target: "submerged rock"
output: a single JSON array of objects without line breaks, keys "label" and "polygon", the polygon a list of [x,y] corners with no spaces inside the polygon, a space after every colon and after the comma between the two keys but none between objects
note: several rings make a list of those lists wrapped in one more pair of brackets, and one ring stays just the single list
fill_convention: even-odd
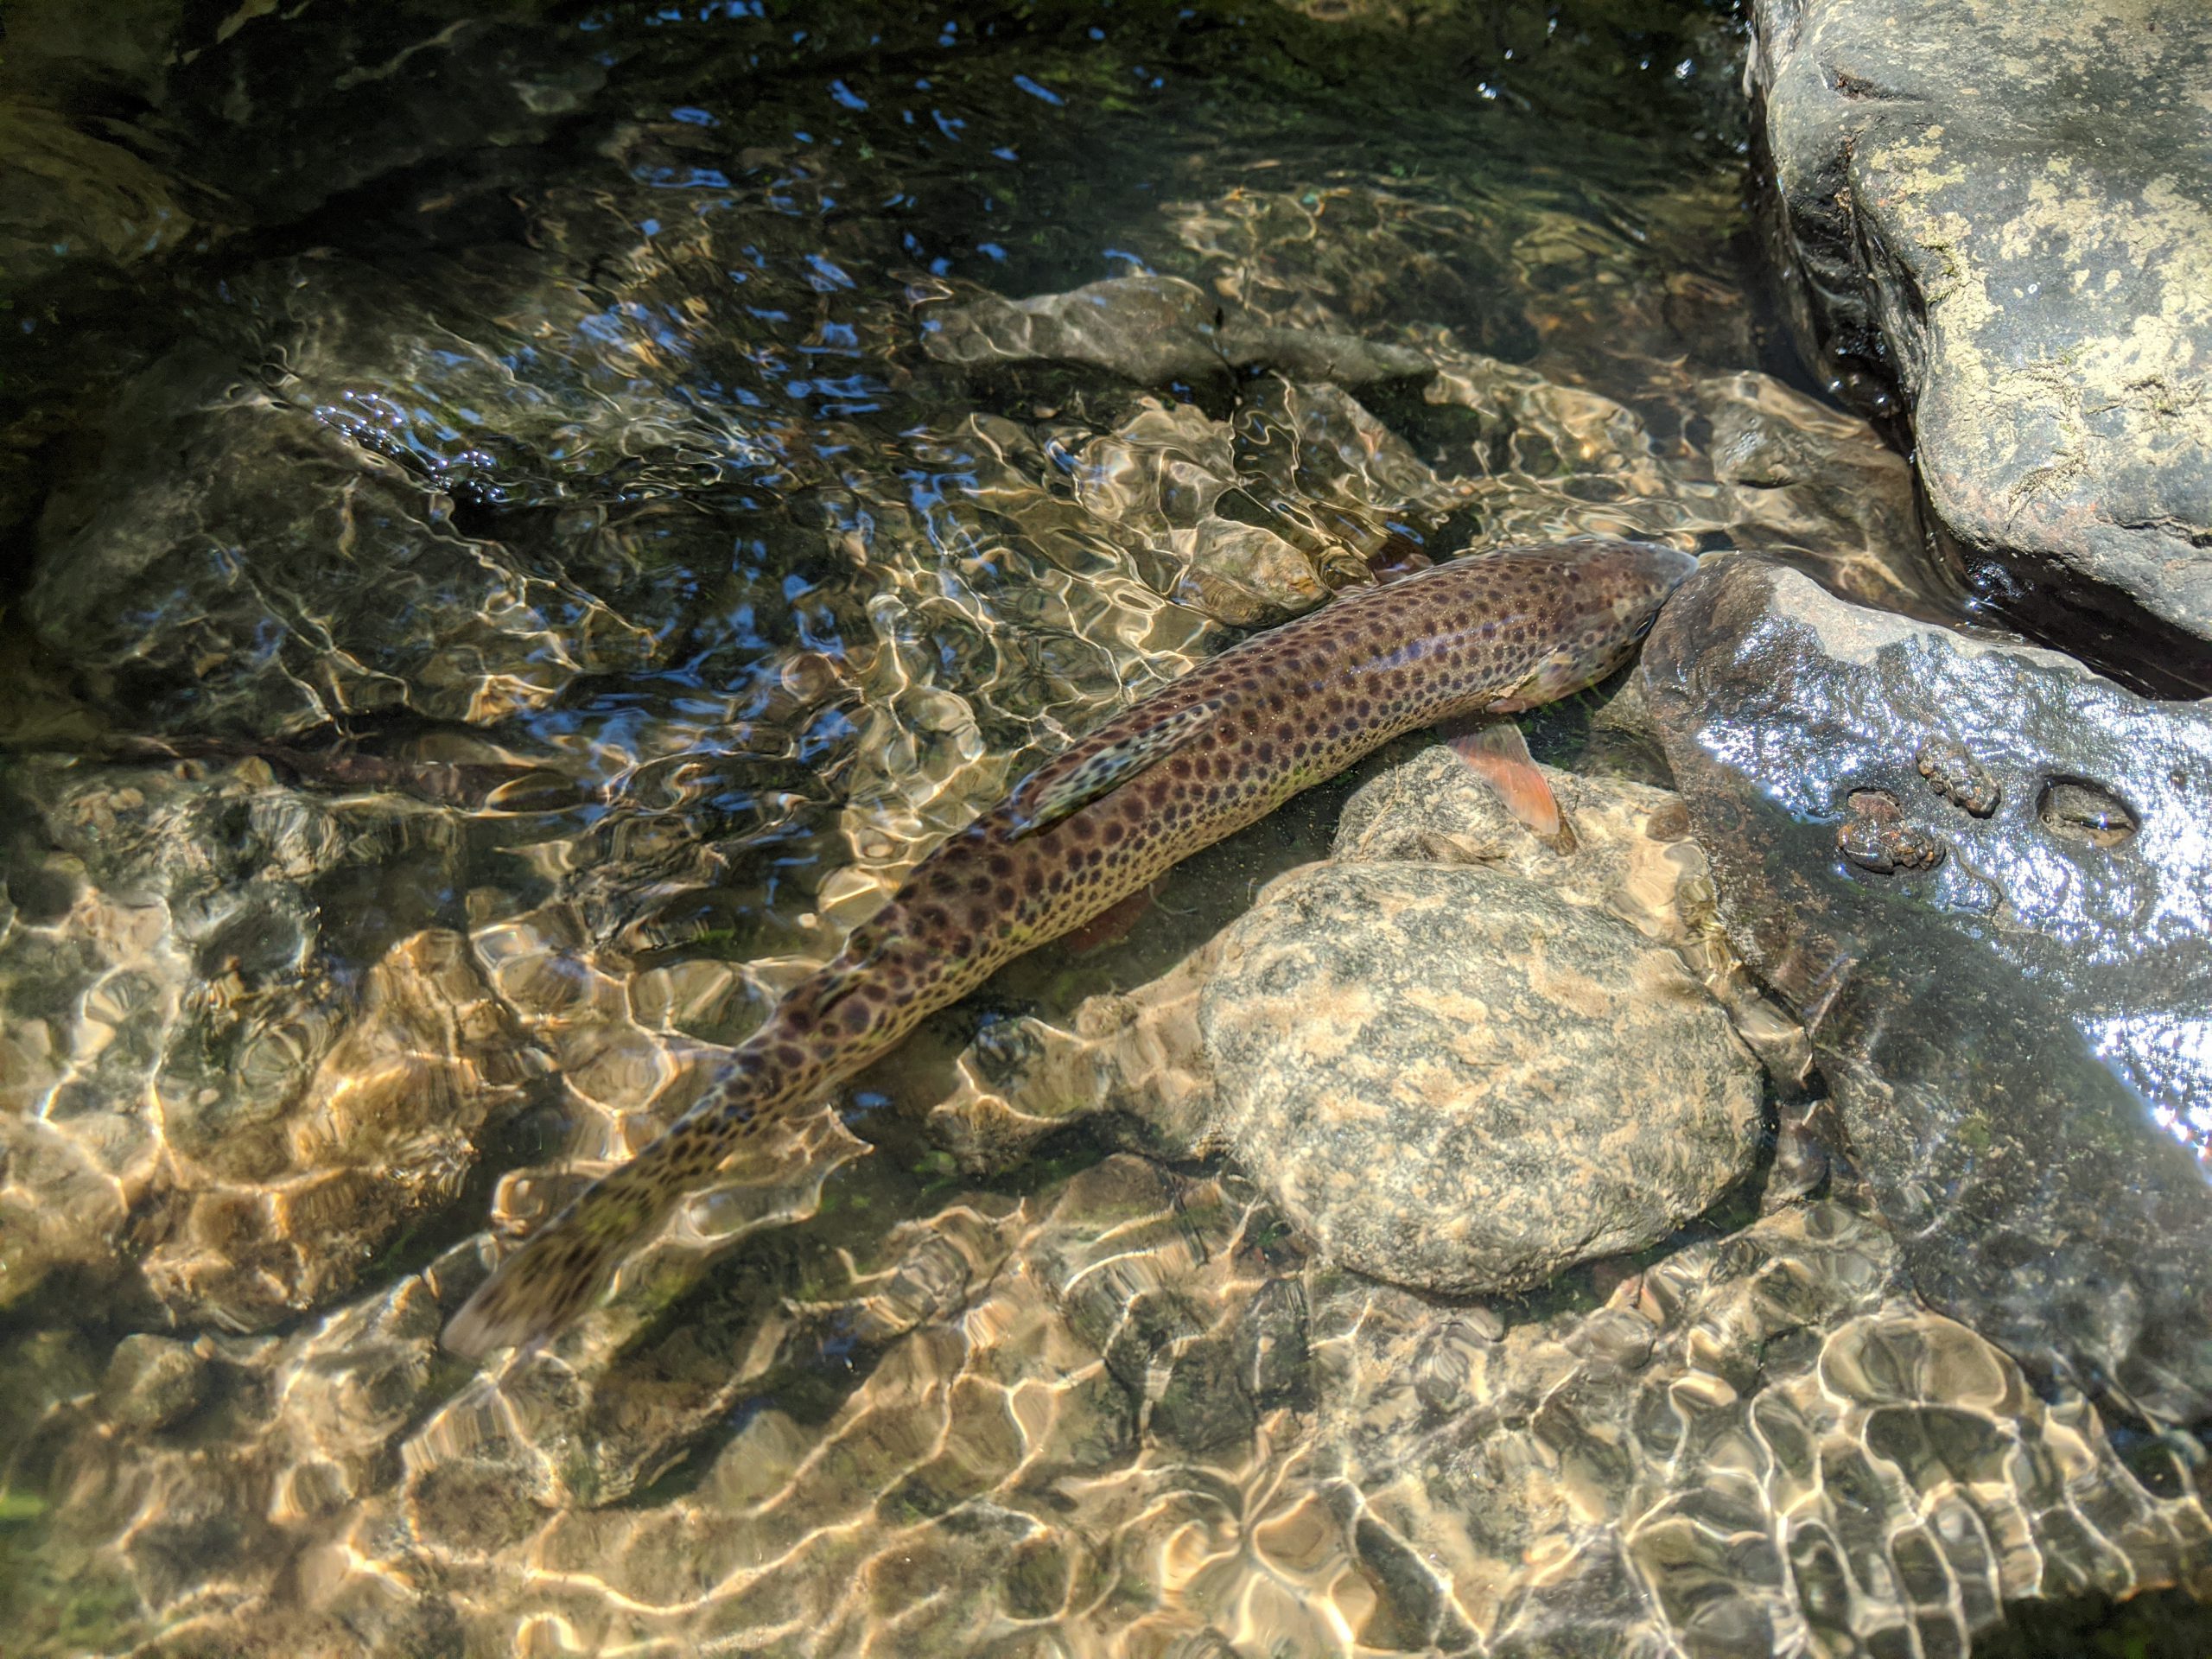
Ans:
[{"label": "submerged rock", "polygon": [[1863,421],[1842,415],[1763,373],[1743,372],[1700,380],[1695,390],[1700,407],[1711,426],[1710,459],[1716,479],[1737,518],[1736,544],[1767,551],[1795,546],[1812,550],[1825,558],[1818,571],[1825,584],[1855,601],[1939,620],[1956,613],[1949,582],[1909,551],[1921,545],[1910,467]]},{"label": "submerged rock", "polygon": [[[325,802],[276,784],[257,761],[217,771],[187,765],[124,770],[19,763],[1,775],[26,841],[10,874],[16,902],[0,922],[0,1158],[15,1177],[0,1186],[0,1308],[29,1313],[64,1294],[105,1293],[119,1321],[161,1319],[252,1330],[349,1292],[395,1234],[453,1201],[474,1162],[480,1133],[514,1107],[537,1064],[460,934],[429,925],[414,900],[454,884],[461,848],[442,813],[377,795]],[[366,868],[384,883],[377,906],[350,897]]]},{"label": "submerged rock", "polygon": [[2050,652],[1993,645],[1836,601],[1798,574],[1741,558],[1700,572],[1675,595],[1646,645],[1641,675],[1700,841],[1711,854],[1729,934],[1747,963],[1804,1017],[1853,1144],[1923,1294],[2036,1364],[2069,1369],[2159,1421],[2199,1421],[2212,1410],[2212,841],[2205,834],[2212,710],[2144,701]]},{"label": "submerged rock", "polygon": [[1131,996],[1100,998],[1078,1013],[1076,1039],[1031,1027],[1020,1036],[995,1032],[968,1060],[969,1089],[938,1108],[935,1126],[974,1165],[997,1162],[1075,1109],[1107,1106],[1141,1121],[1147,1143],[1170,1150],[1223,1149],[1330,1258],[1387,1281],[1448,1294],[1529,1287],[1576,1262],[1643,1249],[1705,1209],[1748,1170],[1760,1129],[1758,1067],[1673,946],[1691,943],[1676,894],[1702,875],[1702,860],[1679,835],[1680,806],[1663,791],[1553,775],[1581,850],[1563,857],[1514,823],[1457,756],[1435,748],[1376,779],[1346,806],[1336,861],[1296,869],[1265,887],[1251,909],[1165,979]]},{"label": "submerged rock", "polygon": [[1126,422],[1058,455],[1073,501],[1088,518],[1088,533],[1122,543],[1152,587],[1206,616],[1242,627],[1275,623],[1318,607],[1336,588],[1370,579],[1369,558],[1390,542],[1400,517],[1433,523],[1465,501],[1465,492],[1445,483],[1357,400],[1336,387],[1277,382],[1256,388],[1231,421],[1213,421],[1195,407],[1143,400]]},{"label": "submerged rock", "polygon": [[1940,620],[1959,615],[1955,581],[1921,556],[1910,468],[1863,420],[1840,415],[1759,372],[1703,376],[1682,389],[1702,450],[1683,453],[1627,404],[1587,388],[1461,349],[1447,340],[1428,346],[1439,371],[1421,395],[1466,449],[1461,466],[1475,476],[1469,492],[1483,516],[1482,548],[1570,535],[1609,535],[1759,549],[1789,560],[1851,598]]},{"label": "submerged rock", "polygon": [[1256,366],[1278,369],[1297,378],[1324,379],[1351,388],[1380,381],[1424,378],[1433,371],[1428,359],[1416,349],[1332,331],[1293,327],[1224,315],[1220,302],[1189,282],[1172,276],[1141,275],[1105,279],[1068,292],[1015,301],[989,296],[940,312],[924,320],[923,349],[938,360],[965,365],[1046,359],[1085,364],[1147,386],[1202,381],[1229,371]]},{"label": "submerged rock", "polygon": [[[10,1554],[10,1571],[99,1590],[112,1649],[185,1630],[195,1651],[586,1651],[645,1645],[845,1655],[891,1634],[906,1653],[1029,1652],[1043,1642],[1131,1653],[1295,1651],[1440,1653],[1870,1653],[1965,1648],[2013,1602],[2180,1583],[2203,1593],[2209,1523],[2192,1471],[2168,1449],[2117,1445],[2080,1397],[2041,1398],[2003,1352],[1899,1291],[1891,1237],[1838,1203],[1815,1203],[1677,1250],[1605,1288],[1585,1273],[1568,1298],[1499,1309],[1436,1302],[1310,1260],[1247,1185],[1116,1155],[1019,1205],[968,1194],[818,1273],[822,1302],[779,1308],[766,1287],[703,1308],[589,1379],[540,1359],[452,1392],[435,1332],[474,1270],[474,1246],[317,1326],[279,1338],[208,1338],[206,1393],[189,1434],[119,1436],[88,1395],[96,1373],[80,1340],[12,1337],[0,1349],[29,1397],[10,1490],[52,1504]],[[685,1474],[612,1504],[582,1484],[611,1440],[666,1463],[692,1446]]]},{"label": "submerged rock", "polygon": [[[1885,0],[1758,0],[1751,73],[1775,176],[1773,230],[1786,248],[1795,320],[1863,404],[1910,413],[1929,508],[1967,575],[1993,601],[2151,683],[2203,690],[2212,678],[2212,409],[2198,391],[2212,340],[2212,196],[2205,188],[2202,87],[2212,74],[2212,17],[2191,4],[2048,0],[1897,5]],[[2169,626],[2145,632],[2136,607]]]},{"label": "submerged rock", "polygon": [[535,569],[505,547],[458,535],[427,493],[393,465],[343,440],[316,416],[249,387],[218,352],[185,346],[132,383],[112,411],[101,465],[65,481],[48,500],[26,610],[34,626],[143,726],[171,730],[302,731],[349,715],[404,709],[435,719],[483,723],[544,705],[581,672],[639,665],[650,657],[651,639],[556,569]]},{"label": "submerged rock", "polygon": [[207,1364],[188,1344],[149,1333],[126,1337],[117,1347],[99,1390],[100,1410],[121,1429],[143,1433],[157,1431],[185,1417],[201,1402],[207,1386]]},{"label": "submerged rock", "polygon": [[1448,1294],[1525,1288],[1576,1262],[1644,1248],[1704,1210],[1748,1169],[1761,1114],[1757,1066],[1677,957],[1599,909],[1575,906],[1538,885],[1476,867],[1369,863],[1312,866],[1277,880],[1220,941],[1197,1008],[1197,1027],[1217,1088],[1208,1131],[1329,1257],[1387,1281]]}]

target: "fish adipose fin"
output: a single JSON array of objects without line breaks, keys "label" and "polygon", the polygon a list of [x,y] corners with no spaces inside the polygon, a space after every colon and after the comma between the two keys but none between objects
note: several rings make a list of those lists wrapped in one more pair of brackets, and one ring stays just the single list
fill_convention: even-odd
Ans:
[{"label": "fish adipose fin", "polygon": [[1010,841],[1020,839],[1058,823],[1182,747],[1220,712],[1220,701],[1210,700],[1191,705],[1077,761],[1054,775],[1056,761],[1028,775],[1012,791]]},{"label": "fish adipose fin", "polygon": [[854,954],[849,944],[847,953],[817,973],[802,988],[815,1017],[820,1018],[876,976],[887,950],[888,941],[880,939],[868,949]]},{"label": "fish adipose fin", "polygon": [[1519,728],[1510,719],[1484,722],[1448,737],[1448,746],[1497,791],[1511,814],[1539,837],[1558,847],[1565,830],[1563,817],[1554,793],[1531,755]]}]

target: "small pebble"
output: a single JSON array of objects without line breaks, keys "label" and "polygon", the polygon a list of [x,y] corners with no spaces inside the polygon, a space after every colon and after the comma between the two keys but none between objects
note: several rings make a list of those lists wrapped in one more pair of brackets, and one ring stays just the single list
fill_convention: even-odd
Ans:
[{"label": "small pebble", "polygon": [[1987,768],[1976,760],[1963,744],[1951,738],[1936,737],[1923,743],[1916,756],[1916,769],[1937,793],[1977,817],[1986,817],[1993,812],[2002,799],[2002,787]]},{"label": "small pebble", "polygon": [[124,1338],[116,1350],[99,1390],[100,1408],[117,1427],[151,1433],[181,1421],[199,1405],[206,1391],[207,1363],[186,1343],[142,1332]]},{"label": "small pebble", "polygon": [[1852,863],[1872,873],[1886,874],[1900,870],[1925,870],[1940,863],[1947,852],[1944,843],[1925,830],[1907,822],[1896,799],[1882,791],[1855,791],[1849,796],[1846,815],[1836,831],[1836,848]]}]

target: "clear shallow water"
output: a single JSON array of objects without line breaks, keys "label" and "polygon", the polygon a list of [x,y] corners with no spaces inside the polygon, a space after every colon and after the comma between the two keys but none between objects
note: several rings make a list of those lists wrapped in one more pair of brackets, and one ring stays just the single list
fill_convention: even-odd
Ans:
[{"label": "clear shallow water", "polygon": [[[1041,754],[1235,636],[1404,555],[1598,531],[1795,550],[1846,592],[1940,613],[1948,596],[1884,551],[1915,543],[1904,470],[1863,427],[1807,400],[1764,336],[1743,213],[1735,25],[1725,10],[1599,3],[1463,16],[1423,8],[1013,7],[910,22],[866,9],[713,6],[198,15],[73,23],[37,12],[10,37],[10,119],[48,165],[13,214],[0,518],[33,557],[8,601],[0,1203],[0,1550],[22,1650],[223,1652],[1352,1652],[1459,1647],[1540,1618],[1544,1586],[1616,1522],[1700,1651],[1761,1652],[1778,1630],[1961,1629],[2008,1597],[2147,1581],[2202,1526],[2158,1468],[1897,1291],[1886,1243],[1839,1205],[1752,1222],[1746,1199],[1651,1263],[1589,1269],[1507,1311],[1431,1306],[1318,1265],[1232,1171],[1132,1160],[1076,1129],[992,1181],[965,1177],[923,1122],[979,1026],[1147,981],[1237,912],[1262,878],[1325,851],[1340,785],[1192,863],[1123,943],[1020,965],[794,1133],[788,1186],[709,1200],[643,1266],[635,1294],[561,1355],[485,1380],[437,1354],[435,1328],[480,1266],[482,1224],[531,1220],[685,1104],[715,1061],[919,855]],[[1187,280],[1230,321],[1420,349],[1432,383],[1226,364],[1161,375],[928,347],[980,304],[1150,273]],[[1583,707],[1539,726],[1540,751],[1649,777],[1652,759]],[[1744,1541],[1796,1504],[1835,1535],[1779,1567]],[[1803,1474],[1810,1447],[1876,1523],[1854,1535]],[[1966,1410],[1979,1439],[1917,1461],[1882,1435],[1936,1433]]]}]

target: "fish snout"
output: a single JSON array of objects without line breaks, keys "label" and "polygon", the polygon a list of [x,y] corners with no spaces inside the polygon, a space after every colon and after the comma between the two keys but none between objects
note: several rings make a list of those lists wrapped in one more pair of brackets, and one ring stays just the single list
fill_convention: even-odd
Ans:
[{"label": "fish snout", "polygon": [[1625,664],[1653,626],[1666,600],[1699,566],[1698,556],[1655,543],[1625,543],[1589,570],[1590,583],[1580,594],[1574,622],[1564,631],[1567,636],[1533,676],[1527,695],[1529,702],[1545,701],[1603,679]]},{"label": "fish snout", "polygon": [[1658,543],[1637,543],[1626,544],[1631,551],[1623,584],[1613,598],[1612,610],[1626,626],[1630,642],[1640,640],[1650,631],[1667,598],[1699,568],[1700,557],[1695,554]]},{"label": "fish snout", "polygon": [[[1490,706],[1506,713],[1546,702],[1602,680],[1630,661],[1669,595],[1699,567],[1698,556],[1658,543],[1607,539],[1553,545],[1521,553],[1502,552],[1470,563],[1469,577],[1477,581],[1491,571],[1503,572],[1505,600],[1526,604],[1535,637],[1511,689]],[[1534,581],[1522,577],[1516,592],[1516,568],[1535,570]],[[1495,604],[1500,595],[1477,588],[1478,599]]]},{"label": "fish snout", "polygon": [[1700,555],[1659,543],[1637,543],[1630,544],[1635,550],[1644,574],[1659,590],[1661,599],[1669,594],[1700,567]]}]

